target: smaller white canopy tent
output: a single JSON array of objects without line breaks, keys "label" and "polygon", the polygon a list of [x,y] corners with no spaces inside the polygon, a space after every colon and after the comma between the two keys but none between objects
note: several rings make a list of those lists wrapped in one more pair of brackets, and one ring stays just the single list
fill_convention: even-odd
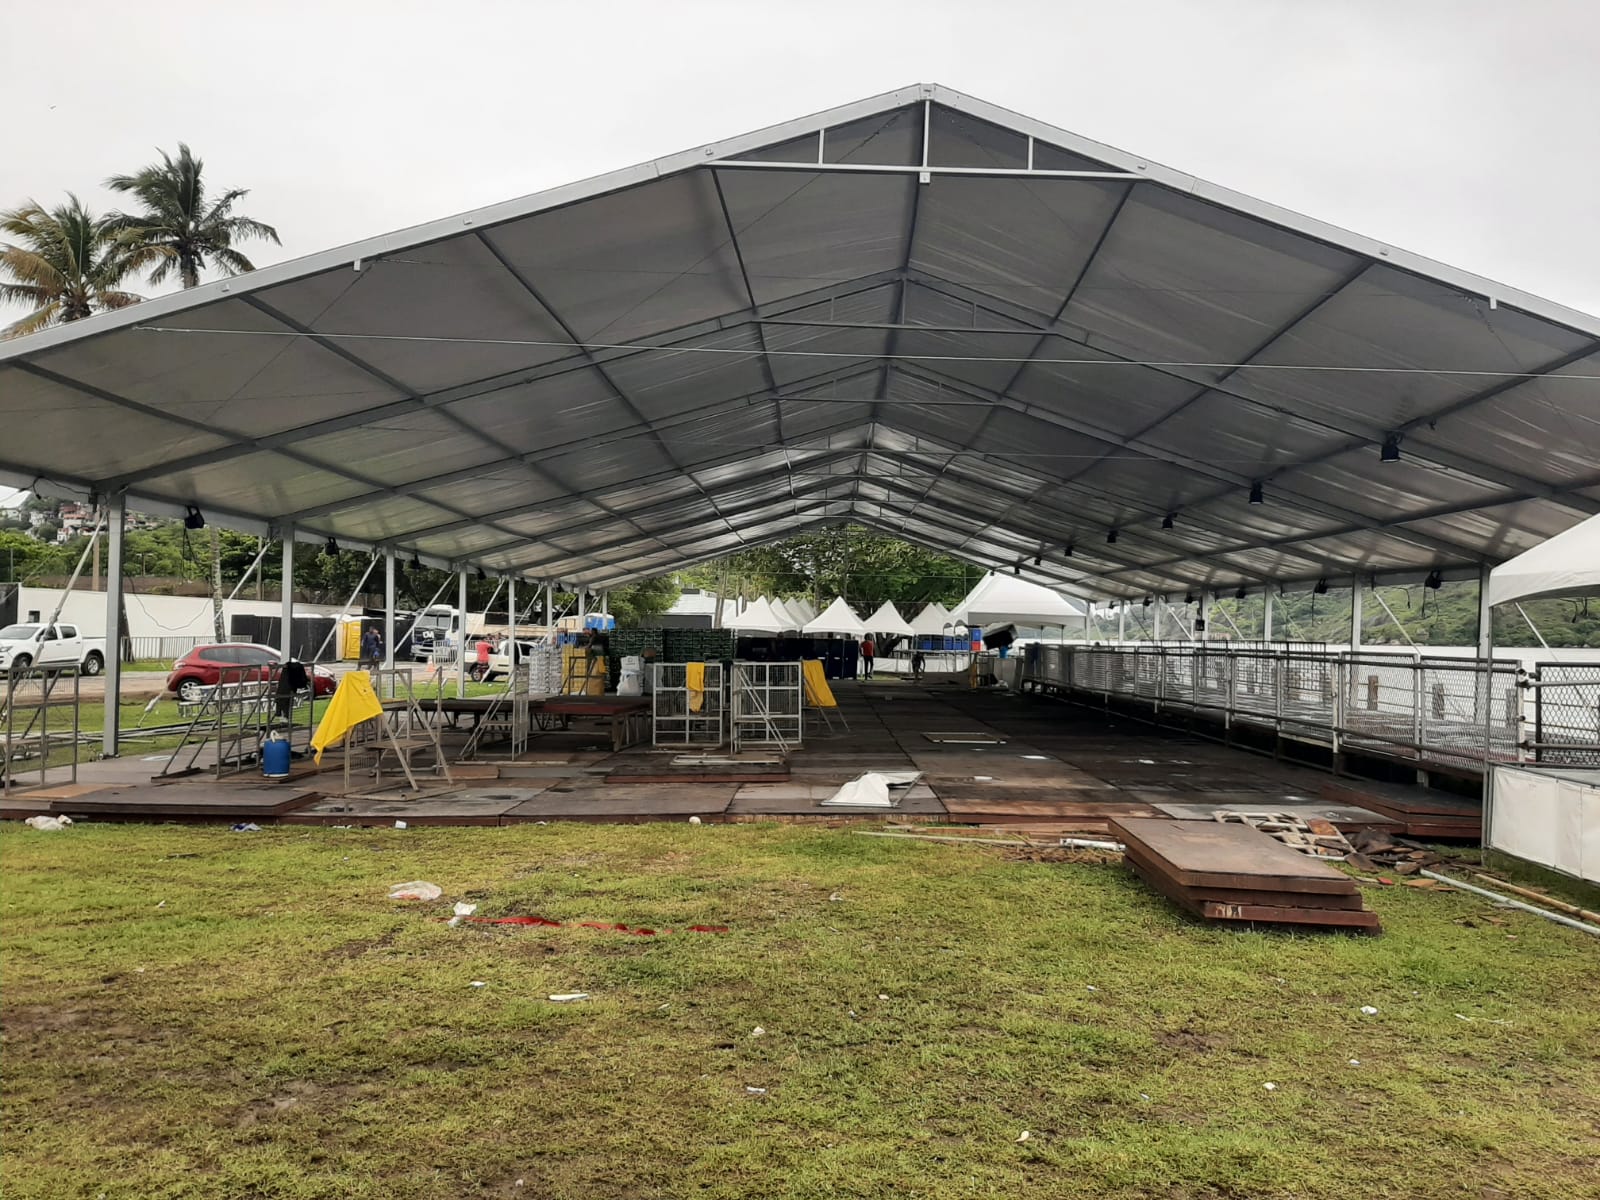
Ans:
[{"label": "smaller white canopy tent", "polygon": [[815,618],[817,613],[811,603],[803,598],[796,598],[785,602],[791,613],[801,620],[802,626]]},{"label": "smaller white canopy tent", "polygon": [[1015,577],[990,572],[952,613],[952,620],[973,627],[981,627],[1009,624],[1036,627],[1059,625],[1082,618],[1085,609],[1052,590]]},{"label": "smaller white canopy tent", "polygon": [[1490,574],[1487,600],[1490,605],[1506,604],[1526,599],[1563,597],[1600,591],[1600,514],[1588,519],[1493,569]]},{"label": "smaller white canopy tent", "polygon": [[869,631],[875,634],[910,637],[915,635],[915,631],[899,613],[892,601],[885,601],[864,623]]},{"label": "smaller white canopy tent", "polygon": [[952,633],[950,612],[940,603],[935,601],[927,604],[910,623],[913,633],[918,636],[937,637],[948,636]]},{"label": "smaller white canopy tent", "polygon": [[838,597],[820,614],[804,626],[804,632],[809,635],[816,634],[846,634],[858,637],[864,636],[868,632],[867,628],[842,598]]},{"label": "smaller white canopy tent", "polygon": [[806,620],[799,617],[793,610],[788,603],[780,598],[774,598],[770,603],[770,608],[773,614],[780,622],[782,632],[797,632],[806,624]]},{"label": "smaller white canopy tent", "polygon": [[773,612],[769,603],[765,597],[760,597],[742,612],[724,620],[724,627],[750,633],[763,633],[774,634],[783,632],[784,624]]}]

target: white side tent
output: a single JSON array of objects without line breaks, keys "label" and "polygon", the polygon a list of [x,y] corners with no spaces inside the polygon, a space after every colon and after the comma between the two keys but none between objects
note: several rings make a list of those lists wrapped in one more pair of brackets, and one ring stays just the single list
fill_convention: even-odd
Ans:
[{"label": "white side tent", "polygon": [[952,620],[977,628],[1009,624],[1034,627],[1063,626],[1070,621],[1081,621],[1085,609],[1056,592],[1016,577],[990,572],[952,613]]},{"label": "white side tent", "polygon": [[910,623],[913,633],[920,637],[942,637],[951,635],[951,614],[941,603],[935,601],[927,604]]},{"label": "white side tent", "polygon": [[1600,593],[1600,516],[1594,516],[1493,569],[1490,573],[1488,602],[1491,606],[1525,600]]},{"label": "white side tent", "polygon": [[875,634],[909,637],[914,636],[916,632],[909,623],[905,621],[891,601],[885,601],[864,623],[869,631]]},{"label": "white side tent", "polygon": [[803,598],[798,598],[785,602],[793,615],[800,619],[802,627],[816,617],[817,613],[811,603]]},{"label": "white side tent", "polygon": [[782,632],[797,632],[802,629],[806,622],[795,613],[788,603],[780,598],[774,598],[769,605],[771,612],[780,623]]},{"label": "white side tent", "polygon": [[783,624],[773,612],[769,603],[765,597],[760,597],[741,613],[725,619],[723,627],[749,633],[777,634],[783,631]]},{"label": "white side tent", "polygon": [[842,598],[838,597],[818,616],[806,624],[804,631],[807,635],[824,634],[846,634],[858,637],[864,636],[868,632],[867,628]]}]

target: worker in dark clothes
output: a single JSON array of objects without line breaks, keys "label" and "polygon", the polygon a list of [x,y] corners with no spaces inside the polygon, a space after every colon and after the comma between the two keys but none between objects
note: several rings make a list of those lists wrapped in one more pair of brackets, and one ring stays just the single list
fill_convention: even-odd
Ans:
[{"label": "worker in dark clothes", "polygon": [[287,720],[291,718],[295,707],[297,693],[310,687],[311,681],[309,673],[299,659],[291,658],[283,664],[279,672],[274,696],[276,716]]},{"label": "worker in dark clothes", "polygon": [[361,661],[363,666],[371,671],[381,668],[383,656],[383,639],[376,627],[369,627],[363,634],[361,642]]},{"label": "worker in dark clothes", "polygon": [[911,665],[915,682],[920,683],[925,669],[925,658],[923,652],[919,649],[914,651],[912,656]]}]

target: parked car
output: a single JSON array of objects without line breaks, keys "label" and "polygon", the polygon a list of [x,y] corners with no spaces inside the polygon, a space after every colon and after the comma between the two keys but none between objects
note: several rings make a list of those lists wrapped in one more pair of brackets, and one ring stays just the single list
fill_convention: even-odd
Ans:
[{"label": "parked car", "polygon": [[21,670],[33,665],[58,667],[76,664],[85,675],[99,675],[105,668],[105,639],[82,637],[76,625],[60,624],[25,623],[10,625],[0,630],[0,671]]},{"label": "parked car", "polygon": [[[175,662],[166,682],[167,691],[176,693],[183,703],[193,703],[199,700],[201,688],[222,683],[226,667],[227,682],[244,682],[265,677],[267,669],[278,664],[281,656],[277,649],[250,643],[228,643],[197,646]],[[337,687],[337,677],[325,668],[306,665],[313,676],[315,696],[330,695]]]}]

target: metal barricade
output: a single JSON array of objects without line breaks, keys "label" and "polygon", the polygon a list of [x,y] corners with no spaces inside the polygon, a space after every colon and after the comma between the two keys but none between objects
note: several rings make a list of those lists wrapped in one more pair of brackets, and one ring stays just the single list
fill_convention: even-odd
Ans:
[{"label": "metal barricade", "polygon": [[1538,663],[1529,681],[1533,697],[1532,736],[1527,746],[1537,763],[1600,767],[1600,664]]},{"label": "metal barricade", "polygon": [[703,687],[692,692],[688,686],[687,671],[689,663],[655,663],[652,667],[652,741],[654,746],[714,748],[722,745],[725,739],[724,675],[721,662],[703,663]]}]

